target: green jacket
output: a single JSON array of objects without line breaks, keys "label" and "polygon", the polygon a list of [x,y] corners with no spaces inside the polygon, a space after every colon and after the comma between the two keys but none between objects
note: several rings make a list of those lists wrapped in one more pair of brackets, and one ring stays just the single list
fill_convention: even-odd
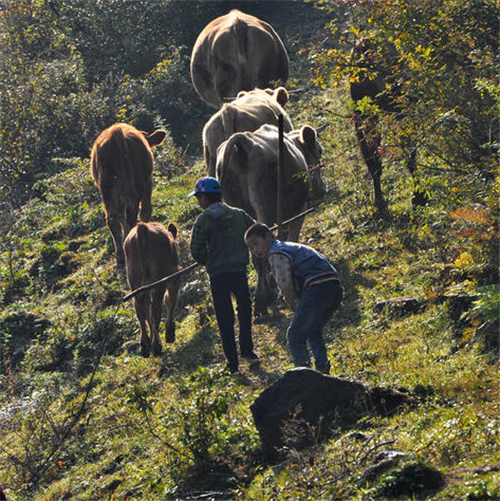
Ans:
[{"label": "green jacket", "polygon": [[249,252],[244,240],[244,233],[255,222],[246,212],[240,209],[231,207],[220,202],[211,205],[199,215],[193,228],[190,248],[193,258],[199,263],[205,265],[209,274],[214,275],[225,272],[244,270],[249,262]]}]

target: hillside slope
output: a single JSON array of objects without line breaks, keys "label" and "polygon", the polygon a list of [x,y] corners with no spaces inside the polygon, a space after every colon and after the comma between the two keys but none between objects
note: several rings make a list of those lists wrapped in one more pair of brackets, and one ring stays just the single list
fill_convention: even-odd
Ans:
[{"label": "hillside slope", "polygon": [[[463,239],[464,228],[479,236],[475,222],[454,217],[445,201],[448,184],[436,176],[429,205],[413,210],[410,199],[413,187],[404,167],[394,160],[387,165],[383,180],[390,212],[383,217],[372,210],[370,179],[357,149],[347,94],[344,88],[322,89],[311,86],[310,62],[297,39],[293,86],[303,91],[294,95],[287,108],[295,124],[328,125],[321,136],[327,194],[305,221],[300,240],[322,251],[338,268],[346,293],[343,306],[324,330],[333,374],[374,386],[405,390],[414,401],[392,417],[365,419],[349,429],[333,429],[327,439],[303,451],[289,450],[280,464],[265,463],[249,407],[258,395],[292,367],[286,344],[286,332],[292,313],[281,303],[274,304],[271,318],[254,326],[254,337],[261,364],[243,366],[238,376],[226,372],[206,274],[201,268],[184,277],[176,313],[177,341],[165,347],[162,357],[143,359],[138,353],[138,326],[131,303],[121,302],[128,289],[123,271],[116,267],[111,236],[106,226],[98,194],[88,173],[88,158],[69,160],[63,172],[36,183],[32,200],[3,223],[7,229],[2,235],[0,338],[0,480],[5,486],[10,500],[67,501],[132,499],[137,500],[339,500],[396,499],[500,499],[500,380],[498,372],[498,325],[484,321],[493,285],[481,297],[473,296],[468,285],[474,263]],[[185,198],[204,171],[201,161],[188,162],[176,149],[157,149],[153,201],[155,221],[178,224],[183,266],[191,262],[188,248],[191,228],[199,211],[194,200]],[[405,453],[405,460],[363,482],[368,468],[376,464],[378,453],[389,450]],[[415,298],[421,307],[417,312],[401,315],[378,304],[391,298]],[[419,469],[423,464],[441,471],[445,484],[425,488]],[[255,274],[252,268],[249,281],[255,287]]]},{"label": "hillside slope", "polygon": [[[374,385],[404,389],[419,396],[419,404],[390,418],[369,420],[356,427],[364,441],[349,432],[335,431],[330,440],[302,453],[291,453],[290,460],[275,467],[260,465],[258,437],[248,408],[257,394],[291,367],[285,335],[291,312],[277,304],[270,321],[255,326],[256,349],[262,357],[259,367],[243,366],[241,376],[226,375],[206,276],[201,269],[184,279],[177,312],[177,341],[158,359],[137,356],[137,326],[131,303],[120,303],[127,290],[123,273],[115,267],[112,244],[95,191],[84,165],[78,165],[39,187],[38,196],[19,216],[8,237],[9,283],[4,282],[4,306],[0,323],[4,342],[2,386],[2,476],[12,499],[151,499],[173,499],[208,491],[224,492],[213,499],[235,496],[239,499],[364,499],[371,487],[357,486],[355,480],[384,443],[441,469],[449,483],[434,499],[473,498],[480,488],[482,496],[498,496],[499,387],[497,366],[471,331],[453,320],[449,304],[430,301],[423,312],[401,318],[374,312],[377,301],[406,295],[427,301],[442,292],[443,257],[452,235],[449,220],[433,206],[412,214],[408,201],[409,188],[395,170],[388,182],[394,185],[390,220],[374,218],[369,207],[368,187],[348,125],[340,123],[323,137],[328,194],[305,224],[301,240],[323,251],[338,267],[346,292],[344,305],[325,331],[334,374]],[[183,264],[190,262],[188,248],[190,229],[198,210],[186,196],[203,167],[197,166],[169,180],[158,175],[154,194],[155,220],[179,224]],[[325,94],[303,98],[320,110],[325,99],[335,99],[340,112],[343,97]],[[297,102],[297,116],[312,121]]]}]

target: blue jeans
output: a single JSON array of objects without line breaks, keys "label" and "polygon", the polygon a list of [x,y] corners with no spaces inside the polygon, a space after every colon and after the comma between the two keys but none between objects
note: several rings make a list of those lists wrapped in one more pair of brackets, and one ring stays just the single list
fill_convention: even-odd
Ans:
[{"label": "blue jeans", "polygon": [[312,367],[308,348],[308,344],[314,357],[316,369],[322,372],[328,372],[330,366],[327,356],[326,348],[322,333],[323,328],[340,305],[343,295],[343,290],[339,282],[335,280],[313,285],[303,291],[297,308],[287,333],[289,346],[295,366]]}]

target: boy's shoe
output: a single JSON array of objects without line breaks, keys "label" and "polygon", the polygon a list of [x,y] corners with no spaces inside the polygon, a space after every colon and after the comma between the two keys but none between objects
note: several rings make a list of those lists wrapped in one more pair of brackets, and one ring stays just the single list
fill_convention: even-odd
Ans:
[{"label": "boy's shoe", "polygon": [[241,353],[241,357],[247,360],[254,361],[259,360],[259,358],[257,354],[255,352],[251,351],[252,352],[245,353]]},{"label": "boy's shoe", "polygon": [[327,363],[325,365],[321,366],[316,366],[316,370],[324,374],[329,375],[330,373],[331,365],[329,361],[327,361]]},{"label": "boy's shoe", "polygon": [[239,372],[239,368],[236,366],[232,365],[228,363],[226,366],[226,367],[230,372],[234,374]]}]

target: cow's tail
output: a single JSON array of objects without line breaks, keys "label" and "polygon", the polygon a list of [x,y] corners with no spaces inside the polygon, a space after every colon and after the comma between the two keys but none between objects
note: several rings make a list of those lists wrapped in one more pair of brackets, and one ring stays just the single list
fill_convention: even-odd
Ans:
[{"label": "cow's tail", "polygon": [[226,104],[221,110],[221,120],[223,137],[226,139],[230,138],[232,134],[236,131],[235,120],[233,106],[230,104]]},{"label": "cow's tail", "polygon": [[237,88],[244,90],[250,90],[243,84],[250,81],[248,74],[247,68],[252,56],[250,53],[249,46],[248,26],[246,22],[237,17],[233,25],[233,30],[237,45],[236,55],[237,59],[234,63],[237,69],[237,75],[236,75],[239,84]]},{"label": "cow's tail", "polygon": [[148,267],[148,261],[147,257],[149,254],[148,244],[149,240],[149,231],[147,226],[143,223],[139,222],[136,226],[137,235],[135,252],[135,255],[139,257],[139,258],[135,264],[140,270],[140,275],[143,282],[142,286],[150,280],[150,271]]},{"label": "cow's tail", "polygon": [[115,144],[113,146],[113,150],[117,156],[114,160],[112,168],[114,176],[118,177],[123,176],[128,179],[131,179],[132,173],[132,167],[129,149],[127,141],[124,136],[123,131],[120,127],[117,127],[113,133],[112,139]]},{"label": "cow's tail", "polygon": [[246,162],[241,162],[240,160],[248,156],[252,147],[252,143],[246,133],[234,133],[226,143],[222,161],[218,166],[218,177],[223,187],[224,185],[225,178],[227,178],[231,169],[231,165],[235,163],[239,166],[246,166]]}]

